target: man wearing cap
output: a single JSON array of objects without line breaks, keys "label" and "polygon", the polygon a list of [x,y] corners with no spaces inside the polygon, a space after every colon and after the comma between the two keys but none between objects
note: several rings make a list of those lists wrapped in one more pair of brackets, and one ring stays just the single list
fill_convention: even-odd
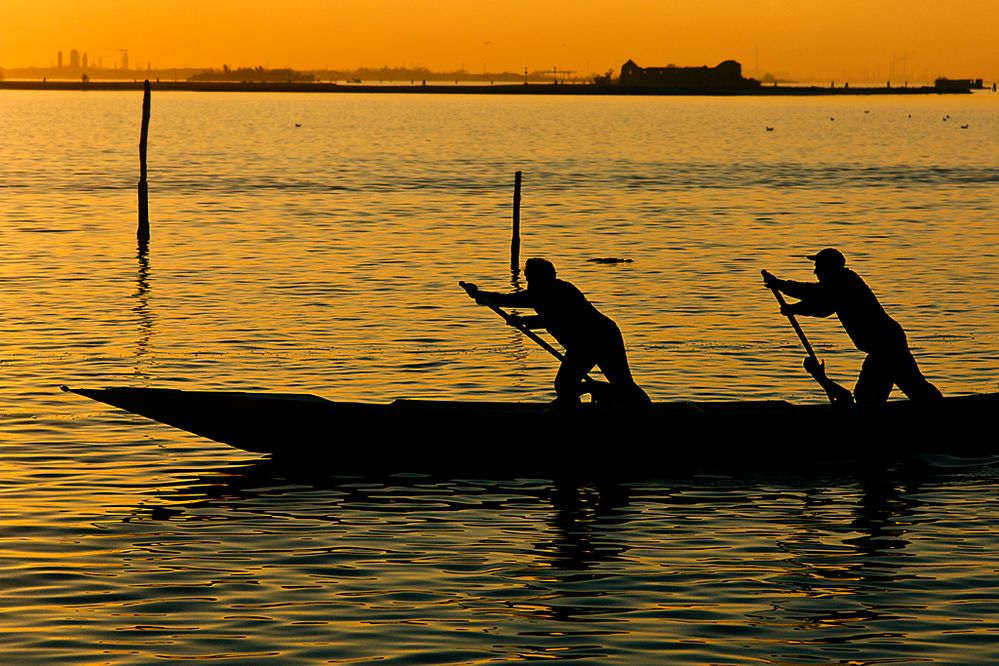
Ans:
[{"label": "man wearing cap", "polygon": [[[922,375],[910,350],[903,328],[886,313],[869,286],[853,271],[846,267],[845,256],[835,248],[826,248],[807,258],[815,262],[814,273],[819,280],[815,284],[779,279],[767,271],[762,271],[765,285],[800,300],[781,308],[782,314],[827,317],[835,313],[857,348],[868,353],[852,394],[859,405],[877,405],[886,403],[893,386],[897,386],[909,399],[922,401],[942,398],[941,392]],[[822,386],[832,382],[825,376],[824,365],[808,362],[805,367]]]}]

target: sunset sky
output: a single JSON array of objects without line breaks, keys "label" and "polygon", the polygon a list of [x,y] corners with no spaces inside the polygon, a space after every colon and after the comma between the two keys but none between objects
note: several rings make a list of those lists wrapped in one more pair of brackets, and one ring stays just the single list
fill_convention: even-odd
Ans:
[{"label": "sunset sky", "polygon": [[999,78],[999,0],[630,0],[618,3],[594,0],[180,0],[156,3],[128,0],[4,0],[0,6],[0,67],[54,66],[58,51],[77,49],[111,68],[119,59],[119,49],[128,49],[131,68],[268,66],[303,69],[421,65],[441,72],[462,68],[472,71],[575,70],[582,75],[617,68],[630,57],[642,66],[715,64],[730,57],[740,61],[750,76],[768,72],[806,80],[885,80],[894,69],[894,79],[924,80],[938,76]]}]

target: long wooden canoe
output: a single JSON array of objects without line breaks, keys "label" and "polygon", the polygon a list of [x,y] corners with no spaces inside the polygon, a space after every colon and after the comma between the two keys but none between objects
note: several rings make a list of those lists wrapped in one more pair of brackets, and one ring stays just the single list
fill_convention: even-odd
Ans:
[{"label": "long wooden canoe", "polygon": [[782,462],[853,459],[914,453],[939,453],[968,456],[999,453],[993,425],[999,410],[999,393],[951,397],[932,403],[891,402],[877,409],[839,408],[824,404],[795,405],[784,401],[662,402],[639,412],[611,411],[589,403],[570,411],[549,410],[545,403],[471,402],[400,400],[384,404],[331,401],[311,394],[200,391],[126,387],[95,389],[63,389],[239,449],[302,461],[321,461],[347,471],[471,472],[481,470],[547,474],[582,469],[607,472],[667,469],[683,461]]}]

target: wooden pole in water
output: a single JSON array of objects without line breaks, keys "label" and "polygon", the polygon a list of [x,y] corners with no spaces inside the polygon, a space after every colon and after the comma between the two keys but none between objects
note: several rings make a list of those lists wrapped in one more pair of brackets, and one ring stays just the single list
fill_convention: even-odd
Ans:
[{"label": "wooden pole in water", "polygon": [[511,271],[515,274],[519,274],[520,236],[520,212],[521,194],[522,172],[518,170],[515,174],[515,182],[513,202],[512,232],[511,251]]},{"label": "wooden pole in water", "polygon": [[147,162],[147,142],[150,113],[150,81],[145,79],[144,86],[141,131],[139,148],[140,164],[140,179],[138,185],[138,222],[137,237],[140,244],[148,243],[150,237],[148,207]]}]

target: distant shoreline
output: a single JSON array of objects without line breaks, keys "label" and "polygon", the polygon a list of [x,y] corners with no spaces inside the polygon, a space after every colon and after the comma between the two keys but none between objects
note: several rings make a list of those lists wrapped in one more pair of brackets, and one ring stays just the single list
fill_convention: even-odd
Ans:
[{"label": "distant shoreline", "polygon": [[[624,87],[615,85],[530,83],[484,85],[480,84],[349,84],[327,83],[231,82],[151,81],[151,89],[162,91],[229,92],[357,93],[444,94],[644,96],[800,96],[970,94],[972,90],[939,88],[934,86],[904,87],[867,87],[765,86],[741,89],[681,89],[638,87]],[[0,90],[112,91],[142,91],[144,81],[48,81],[0,80]]]}]

